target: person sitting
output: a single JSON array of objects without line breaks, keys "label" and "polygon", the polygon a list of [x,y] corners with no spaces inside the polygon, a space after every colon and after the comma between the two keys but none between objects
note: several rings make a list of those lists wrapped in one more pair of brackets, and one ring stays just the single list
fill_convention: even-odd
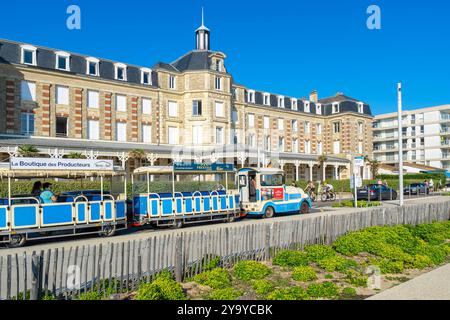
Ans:
[{"label": "person sitting", "polygon": [[331,193],[334,189],[333,185],[330,184],[324,181],[325,194],[326,193],[328,194]]},{"label": "person sitting", "polygon": [[250,202],[256,202],[256,181],[253,176],[252,178],[251,176],[250,181],[249,190]]},{"label": "person sitting", "polygon": [[51,191],[52,187],[52,184],[47,182],[43,184],[43,191],[41,192],[40,197],[43,203],[45,204],[49,204],[53,203],[57,201],[57,199],[53,192]]},{"label": "person sitting", "polygon": [[40,181],[36,181],[33,185],[32,191],[31,194],[34,197],[39,197],[42,191],[42,182]]},{"label": "person sitting", "polygon": [[315,197],[315,185],[313,181],[309,181],[307,185],[305,190],[311,197]]}]

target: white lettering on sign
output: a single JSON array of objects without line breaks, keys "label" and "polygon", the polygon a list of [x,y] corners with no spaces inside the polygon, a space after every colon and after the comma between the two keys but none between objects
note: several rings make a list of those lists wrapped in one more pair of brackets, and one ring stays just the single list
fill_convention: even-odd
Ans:
[{"label": "white lettering on sign", "polygon": [[42,158],[23,158],[13,157],[11,159],[10,166],[11,170],[68,170],[66,171],[75,170],[84,170],[107,171],[112,171],[114,167],[112,160],[105,160],[83,159],[64,159]]}]

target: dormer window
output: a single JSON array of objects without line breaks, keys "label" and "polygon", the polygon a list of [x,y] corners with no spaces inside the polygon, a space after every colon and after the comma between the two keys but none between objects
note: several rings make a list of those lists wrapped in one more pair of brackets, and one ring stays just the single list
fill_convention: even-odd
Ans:
[{"label": "dormer window", "polygon": [[284,108],[285,106],[284,101],[284,97],[280,96],[278,98],[278,107],[280,108]]},{"label": "dormer window", "polygon": [[60,51],[55,53],[56,57],[56,64],[55,68],[59,70],[66,71],[70,71],[70,54],[65,52]]},{"label": "dormer window", "polygon": [[363,114],[364,112],[364,105],[361,101],[359,104],[358,102],[358,113],[359,113]]},{"label": "dormer window", "polygon": [[305,101],[304,104],[304,110],[306,113],[310,113],[310,103],[309,101]]},{"label": "dormer window", "polygon": [[297,111],[298,109],[297,101],[296,99],[292,99],[291,102],[292,106],[292,110],[293,110]]},{"label": "dormer window", "polygon": [[269,93],[265,93],[264,95],[264,99],[263,104],[267,106],[270,105],[270,95]]},{"label": "dormer window", "polygon": [[99,60],[95,58],[88,58],[86,59],[87,65],[87,72],[86,70],[87,75],[95,76],[99,76]]},{"label": "dormer window", "polygon": [[339,112],[339,103],[333,103],[332,106],[332,114],[340,113]]},{"label": "dormer window", "polygon": [[316,104],[316,113],[319,115],[323,114],[322,113],[322,108],[321,104]]},{"label": "dormer window", "polygon": [[222,72],[222,64],[221,60],[217,59],[215,62],[215,70],[219,72]]},{"label": "dormer window", "polygon": [[21,62],[24,64],[36,66],[37,65],[37,61],[36,56],[37,48],[32,46],[27,45],[23,45],[21,48],[22,60]]},{"label": "dormer window", "polygon": [[247,98],[249,99],[247,99],[249,103],[255,103],[255,91],[251,90],[249,90],[248,92],[248,96]]},{"label": "dormer window", "polygon": [[116,63],[115,66],[115,79],[118,80],[123,81],[127,81],[127,66],[123,64],[119,63]]},{"label": "dormer window", "polygon": [[152,85],[152,70],[147,68],[141,68],[141,83],[145,85]]},{"label": "dormer window", "polygon": [[174,90],[175,88],[176,90],[176,77],[172,75],[170,75],[169,78],[169,88]]}]

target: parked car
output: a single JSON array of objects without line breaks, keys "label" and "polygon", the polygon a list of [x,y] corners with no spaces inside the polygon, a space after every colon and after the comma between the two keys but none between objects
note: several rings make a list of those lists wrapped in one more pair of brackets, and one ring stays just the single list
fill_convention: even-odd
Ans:
[{"label": "parked car", "polygon": [[430,193],[430,189],[424,184],[426,183],[414,183],[404,188],[404,195],[411,195],[424,194],[428,194]]},{"label": "parked car", "polygon": [[393,189],[386,186],[384,185],[373,184],[366,186],[357,190],[357,199],[360,200],[368,200],[372,201],[387,200],[396,200],[397,198],[397,192]]}]

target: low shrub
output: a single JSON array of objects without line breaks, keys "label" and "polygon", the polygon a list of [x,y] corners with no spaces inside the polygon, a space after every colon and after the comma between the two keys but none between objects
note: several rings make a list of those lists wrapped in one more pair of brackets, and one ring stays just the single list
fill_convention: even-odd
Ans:
[{"label": "low shrub", "polygon": [[365,275],[360,273],[360,272],[350,269],[346,271],[345,276],[345,281],[346,281],[350,284],[359,287],[367,287],[368,279],[369,278]]},{"label": "low shrub", "polygon": [[234,270],[234,274],[239,280],[246,281],[262,279],[271,274],[271,269],[265,265],[259,262],[253,261],[240,261],[235,265]]},{"label": "low shrub", "polygon": [[344,299],[348,299],[355,298],[357,295],[356,289],[351,287],[345,287],[341,292],[340,296]]},{"label": "low shrub", "polygon": [[339,294],[339,290],[337,286],[337,285],[332,282],[324,282],[322,283],[314,283],[309,285],[307,289],[307,293],[310,297],[317,298],[328,298],[332,299],[336,298]]},{"label": "low shrub", "polygon": [[305,250],[307,254],[308,259],[313,262],[318,262],[326,258],[333,257],[337,254],[336,253],[333,249],[332,247],[325,245],[310,245],[305,247]]},{"label": "low shrub", "polygon": [[217,268],[212,270],[204,272],[195,276],[194,281],[200,284],[208,286],[214,289],[223,289],[231,286],[231,278],[228,271],[222,268]]},{"label": "low shrub", "polygon": [[256,294],[263,296],[268,294],[274,290],[274,285],[271,281],[263,279],[259,279],[261,280],[255,280],[252,282],[252,286]]},{"label": "low shrub", "polygon": [[308,265],[308,258],[306,253],[301,251],[287,250],[283,250],[279,252],[278,252],[274,258],[273,260],[273,264],[276,265],[284,267],[293,267],[304,266]]},{"label": "low shrub", "polygon": [[156,277],[156,278],[152,283],[140,284],[137,294],[135,298],[137,300],[182,300],[187,299],[183,291],[182,286],[166,273],[164,273]]},{"label": "low shrub", "polygon": [[392,261],[388,259],[380,258],[376,259],[371,260],[371,264],[378,267],[380,270],[382,274],[398,274],[403,272],[404,270],[404,263],[401,261]]},{"label": "low shrub", "polygon": [[419,225],[412,229],[412,233],[416,236],[433,245],[438,245],[444,243],[448,239],[450,239],[450,224],[447,220],[447,222],[438,222],[430,224],[425,224]]},{"label": "low shrub", "polygon": [[308,266],[302,266],[298,267],[295,267],[292,273],[292,279],[296,281],[306,282],[315,280],[317,279],[317,275],[315,271],[312,267]]},{"label": "low shrub", "polygon": [[80,294],[77,298],[77,300],[102,300],[103,298],[102,294],[97,291],[91,291],[84,293]]},{"label": "low shrub", "polygon": [[[357,201],[357,206],[358,208],[373,207],[381,206],[381,202],[377,201],[371,201],[359,200],[361,201]],[[333,207],[336,208],[350,207],[351,208],[355,207],[355,204],[353,200],[347,200],[345,201],[341,201],[343,202],[333,204]]]},{"label": "low shrub", "polygon": [[221,289],[216,289],[211,292],[208,296],[207,298],[211,300],[235,300],[239,298],[242,294],[243,293],[239,291],[232,288],[225,288]]},{"label": "low shrub", "polygon": [[356,268],[359,266],[358,265],[355,261],[341,257],[342,256],[335,256],[327,257],[317,262],[318,266],[328,272],[336,272],[334,271],[345,272],[347,269],[352,268]]},{"label": "low shrub", "polygon": [[279,289],[275,290],[267,296],[267,300],[282,300],[286,301],[301,300],[309,300],[309,297],[307,293],[303,288],[299,287],[293,287],[291,288]]}]

